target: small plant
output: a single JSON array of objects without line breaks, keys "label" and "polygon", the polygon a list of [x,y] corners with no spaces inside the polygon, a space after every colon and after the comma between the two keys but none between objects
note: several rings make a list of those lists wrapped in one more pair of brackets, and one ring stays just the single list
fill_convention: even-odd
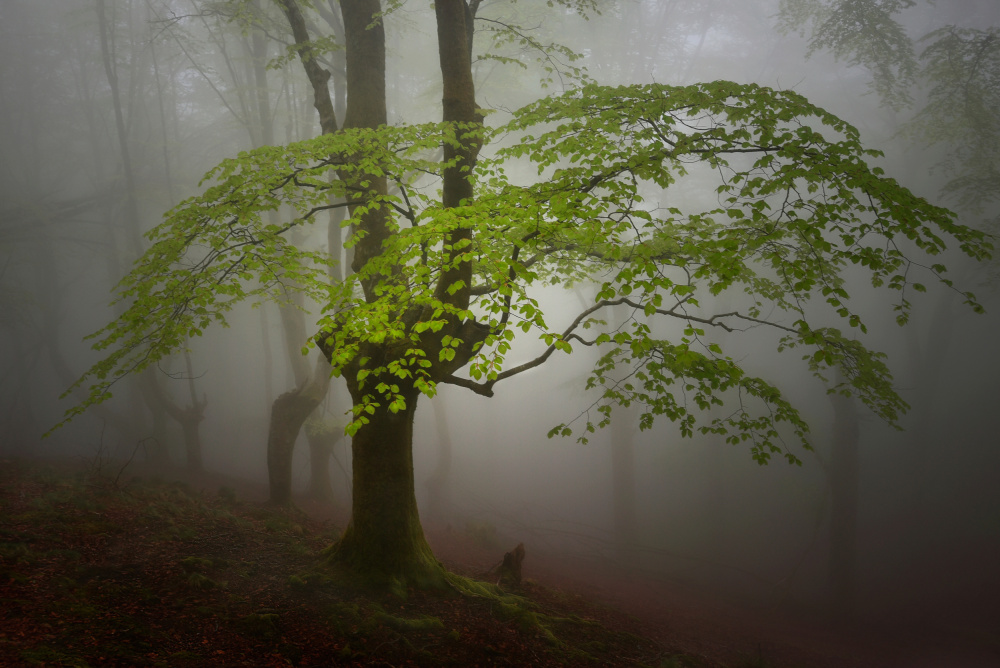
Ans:
[{"label": "small plant", "polygon": [[184,572],[190,574],[190,573],[201,572],[211,568],[213,564],[212,560],[198,557],[190,556],[181,560],[179,564]]},{"label": "small plant", "polygon": [[186,582],[186,586],[190,589],[197,591],[208,591],[223,586],[219,583],[198,572],[193,572],[188,575]]},{"label": "small plant", "polygon": [[297,575],[294,574],[288,577],[288,584],[294,588],[305,590],[314,590],[322,588],[329,585],[333,582],[332,578],[322,573],[310,572]]},{"label": "small plant", "polygon": [[231,487],[223,485],[219,488],[218,495],[222,502],[229,505],[235,505],[237,502],[236,490]]},{"label": "small plant", "polygon": [[266,612],[253,613],[245,617],[240,620],[240,627],[246,634],[260,638],[276,638],[279,634],[278,625],[279,619],[279,615],[274,613]]}]

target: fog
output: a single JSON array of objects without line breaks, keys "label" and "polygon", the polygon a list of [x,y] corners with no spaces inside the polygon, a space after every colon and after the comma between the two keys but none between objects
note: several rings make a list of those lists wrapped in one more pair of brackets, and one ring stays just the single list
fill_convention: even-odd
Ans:
[{"label": "fog", "polygon": [[[896,325],[892,292],[871,289],[866,273],[847,271],[848,287],[869,329],[864,342],[886,354],[898,391],[911,408],[895,430],[855,401],[838,408],[795,350],[776,353],[776,336],[764,330],[707,333],[742,367],[775,383],[810,422],[813,453],[787,441],[800,466],[775,455],[765,467],[752,460],[748,447],[701,434],[688,439],[666,419],[640,431],[637,408],[616,408],[611,426],[575,440],[600,394],[584,386],[599,353],[583,346],[498,385],[491,399],[445,384],[418,405],[414,441],[416,488],[424,527],[495,530],[501,552],[523,541],[531,553],[570,556],[627,572],[674,579],[747,605],[873,620],[941,619],[996,638],[1000,589],[1000,356],[996,344],[1000,318],[996,260],[977,265],[951,250],[942,259],[959,289],[973,291],[987,312],[974,314],[960,294],[925,278],[927,293],[908,294],[914,314],[906,328]],[[274,303],[235,308],[226,327],[213,327],[153,371],[164,396],[149,397],[139,378],[125,378],[113,387],[114,397],[45,436],[84,395],[60,396],[103,355],[84,338],[120,315],[111,290],[145,248],[144,236],[173,205],[201,191],[200,177],[222,159],[259,145],[304,139],[320,133],[311,91],[297,59],[285,56],[289,30],[273,7],[265,7],[265,34],[226,20],[237,3],[166,0],[105,0],[103,20],[92,2],[3,0],[0,11],[0,457],[153,459],[183,469],[186,459],[182,428],[163,406],[204,407],[199,429],[204,469],[266,484],[268,423],[272,401],[299,383],[288,352],[303,347]],[[603,84],[656,83],[679,85],[722,79],[794,90],[858,128],[864,145],[885,152],[877,163],[920,197],[954,210],[963,224],[994,232],[999,202],[987,191],[977,206],[943,191],[964,154],[905,129],[927,101],[928,85],[913,81],[910,105],[894,109],[872,90],[870,69],[821,47],[810,52],[808,34],[778,31],[779,1],[603,0],[589,21],[541,1],[482,2],[478,17],[526,26],[538,44],[561,44],[584,57],[547,56],[525,45],[491,43],[492,22],[477,23],[475,54],[494,53],[521,63],[486,58],[475,65],[477,99],[500,124],[514,108],[574,85],[573,67]],[[430,3],[409,0],[387,16],[389,123],[438,121],[441,89]],[[1000,7],[992,0],[960,0],[912,6],[897,17],[913,40],[945,25],[982,29],[1000,26]],[[592,283],[537,292],[553,331],[561,331],[597,291]],[[833,489],[834,443],[846,419],[857,432],[856,489]],[[347,512],[350,504],[350,449],[346,435],[335,444],[329,465],[332,493],[327,502]],[[342,380],[335,378],[326,400],[305,428],[343,432],[350,401]],[[716,201],[711,175],[693,174],[670,196],[692,206]],[[310,483],[309,446],[302,433],[293,462],[295,495],[305,494]],[[532,360],[546,347],[532,335],[517,336],[508,364]],[[846,548],[831,531],[831,520],[846,502],[851,523]],[[298,241],[325,249],[327,234],[320,224]],[[736,309],[742,296],[725,293],[702,301]],[[321,308],[306,303],[305,336],[311,336]],[[552,426],[571,423],[575,436],[546,438]],[[607,308],[605,331],[622,325]],[[256,65],[269,61],[264,80],[254,80]],[[342,50],[326,55],[334,70]],[[663,339],[680,333],[664,325]]]}]

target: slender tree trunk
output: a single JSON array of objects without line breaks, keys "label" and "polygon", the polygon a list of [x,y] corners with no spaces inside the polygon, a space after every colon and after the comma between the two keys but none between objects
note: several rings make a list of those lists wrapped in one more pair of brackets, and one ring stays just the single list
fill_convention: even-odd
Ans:
[{"label": "slender tree trunk", "polygon": [[269,481],[270,503],[277,505],[287,505],[291,503],[292,462],[295,443],[306,420],[324,399],[330,383],[329,364],[322,356],[317,362],[317,368],[312,375],[309,382],[279,396],[272,405],[267,447],[267,458]]},{"label": "slender tree trunk", "polygon": [[440,522],[450,511],[450,480],[453,450],[444,407],[440,398],[436,401],[432,401],[432,407],[434,412],[437,437],[438,456],[436,465],[434,470],[426,482],[427,496],[427,514]]},{"label": "slender tree trunk", "polygon": [[[612,493],[615,549],[617,559],[623,563],[632,559],[638,538],[635,492],[634,434],[638,426],[638,411],[634,405],[629,407],[618,407],[611,425]],[[613,308],[613,322],[616,327],[624,327],[630,316],[630,309],[625,305],[620,305]]]},{"label": "slender tree trunk", "polygon": [[309,494],[312,498],[324,501],[331,501],[334,496],[329,466],[334,447],[339,439],[339,435],[332,431],[326,429],[316,432],[310,432],[307,427],[306,433],[309,446],[310,458],[310,471]]},{"label": "slender tree trunk", "polygon": [[[144,384],[144,392],[148,392],[147,404],[158,406],[181,426],[184,443],[186,465],[189,471],[199,472],[203,470],[202,448],[199,430],[199,426],[204,417],[208,397],[203,396],[201,400],[197,398],[190,355],[186,351],[184,355],[191,405],[182,408],[158,382]],[[156,454],[153,458],[156,464],[165,464],[169,462],[155,460]],[[158,433],[155,429],[156,423],[154,420],[154,436]]]},{"label": "slender tree trunk", "polygon": [[199,425],[201,421],[201,415],[196,419],[187,420],[181,423],[182,430],[185,448],[186,466],[189,471],[196,472],[200,472],[204,470],[202,454],[202,446],[200,438]]},{"label": "slender tree trunk", "polygon": [[[915,326],[905,327],[910,357],[912,384],[915,388],[912,405],[913,424],[907,428],[910,435],[907,451],[908,457],[901,468],[909,480],[910,517],[906,540],[908,549],[917,551],[926,550],[931,534],[926,530],[933,508],[928,499],[927,491],[933,479],[932,456],[942,435],[936,428],[942,413],[937,398],[945,386],[942,382],[954,336],[956,300],[949,290],[938,296],[928,324],[926,338],[921,346],[919,329]],[[956,284],[968,284],[972,272],[967,270],[954,278]]]},{"label": "slender tree trunk", "polygon": [[831,491],[831,508],[829,573],[830,603],[833,614],[841,618],[852,617],[855,607],[856,585],[857,537],[857,523],[860,463],[859,458],[859,425],[857,409],[852,398],[836,394],[831,396],[834,410],[833,439],[829,475]]},{"label": "slender tree trunk", "polygon": [[[96,7],[103,66],[112,96],[116,133],[125,184],[125,220],[126,238],[133,257],[137,257],[143,252],[139,228],[140,220],[138,205],[137,188],[135,183],[124,108],[121,97],[117,67],[114,58],[114,25],[107,21],[104,0],[97,0]],[[166,431],[166,408],[160,400],[164,395],[154,368],[148,368],[139,376],[138,383],[141,396],[151,414],[153,426],[153,448],[151,458],[155,463],[162,465],[169,461]],[[138,76],[133,76],[130,83],[134,84]],[[116,269],[113,275],[120,276],[121,272]],[[118,264],[116,259],[113,264]]]},{"label": "slender tree trunk", "polygon": [[202,399],[198,400],[195,386],[193,368],[190,353],[185,350],[184,357],[191,405],[184,411],[183,417],[180,421],[182,428],[187,467],[190,471],[201,472],[203,468],[202,445],[200,437],[199,426],[204,417],[204,413],[207,406],[207,396],[203,395]]},{"label": "slender tree trunk", "polygon": [[291,501],[293,452],[295,443],[303,423],[318,404],[303,393],[303,388],[296,388],[279,396],[272,405],[267,447],[267,460],[269,479],[270,504],[289,505]]},{"label": "slender tree trunk", "polygon": [[635,494],[634,434],[637,422],[637,413],[633,407],[621,409],[621,415],[611,422],[612,441],[611,446],[614,526],[614,536],[617,559],[623,563],[629,562],[634,555],[638,537]]},{"label": "slender tree trunk", "polygon": [[262,355],[262,367],[264,378],[264,400],[267,406],[271,406],[273,403],[272,399],[273,395],[273,357],[270,338],[270,327],[269,318],[267,314],[269,306],[264,305],[259,309],[260,317],[261,333]]}]

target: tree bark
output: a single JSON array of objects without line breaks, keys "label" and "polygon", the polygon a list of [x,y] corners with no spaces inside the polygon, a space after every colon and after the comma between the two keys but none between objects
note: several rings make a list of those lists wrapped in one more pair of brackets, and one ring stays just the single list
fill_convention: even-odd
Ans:
[{"label": "tree bark", "polygon": [[[319,115],[321,129],[324,134],[336,132],[338,126],[328,84],[331,75],[329,71],[322,68],[312,53],[308,45],[310,41],[304,17],[298,4],[295,0],[275,0],[284,12],[291,28],[294,39],[299,49],[299,56],[313,89],[314,97],[314,105]],[[342,6],[351,4],[350,0],[343,0]],[[346,13],[347,9],[342,10]]]},{"label": "tree bark", "polygon": [[638,528],[635,499],[634,433],[638,418],[637,411],[632,407],[619,409],[621,413],[611,424],[612,441],[611,446],[614,528],[614,537],[617,560],[623,564],[630,562],[635,554],[638,538]]},{"label": "tree bark", "polygon": [[[471,58],[468,36],[471,26],[467,25],[471,18],[464,0],[438,0],[435,4],[440,64],[443,86],[442,104],[443,108],[443,121],[467,125],[463,128],[455,131],[460,138],[473,129],[468,125],[481,125],[483,118],[477,107],[471,68]],[[458,159],[457,163],[446,169],[443,174],[442,203],[444,207],[459,207],[473,198],[473,186],[470,176],[481,147],[481,136],[466,136],[460,147],[446,142],[443,148],[445,162]],[[472,282],[472,262],[454,263],[455,255],[465,251],[452,249],[449,268],[443,271],[435,296],[463,308],[468,307]],[[473,235],[469,227],[459,227],[448,235],[445,244],[453,249],[461,249]],[[450,287],[459,281],[464,282],[464,288],[459,290],[449,299]]]},{"label": "tree bark", "polygon": [[[139,257],[143,252],[140,230],[140,218],[137,191],[132,164],[124,106],[121,97],[117,67],[114,58],[114,25],[107,20],[104,0],[97,0],[96,9],[98,19],[102,61],[112,97],[115,126],[125,185],[125,226],[127,243],[134,257]],[[153,368],[143,371],[138,381],[141,398],[150,412],[152,420],[152,449],[150,458],[156,465],[163,465],[169,462],[169,451],[166,432],[166,421],[167,409],[160,401],[165,395]],[[117,268],[119,263],[113,250],[114,281],[122,274]],[[129,85],[135,85],[137,72],[133,71]]]},{"label": "tree bark", "polygon": [[[611,443],[613,526],[616,556],[619,562],[624,565],[633,560],[638,540],[638,526],[635,496],[635,455],[634,436],[639,420],[639,412],[634,404],[628,407],[618,406],[611,422]],[[620,305],[612,308],[614,327],[624,327],[631,316],[628,306]]]},{"label": "tree bark", "polygon": [[203,413],[199,411],[181,422],[185,451],[187,470],[194,472],[201,472],[204,468],[202,454],[202,446],[200,438],[199,424],[203,418]]},{"label": "tree bark", "polygon": [[[444,585],[444,569],[434,556],[424,536],[419,518],[415,494],[412,449],[413,421],[419,393],[411,390],[406,396],[406,409],[394,414],[382,406],[370,417],[370,421],[359,429],[352,439],[353,470],[352,517],[343,537],[328,551],[329,558],[373,584],[385,586],[403,593],[406,587],[435,588]],[[351,390],[355,403],[362,402],[355,385]]]},{"label": "tree bark", "polygon": [[436,425],[438,454],[436,467],[425,483],[427,492],[427,514],[437,521],[441,521],[449,514],[451,495],[450,477],[452,465],[452,454],[453,450],[449,432],[445,410],[441,399],[432,402]]},{"label": "tree bark", "polygon": [[330,381],[329,365],[326,359],[321,357],[317,361],[317,367],[308,383],[279,396],[272,405],[267,447],[267,458],[269,481],[269,502],[274,505],[287,505],[291,504],[292,488],[292,462],[295,443],[305,421],[323,400],[326,395]]},{"label": "tree bark", "polygon": [[309,494],[312,498],[323,501],[331,501],[333,497],[333,490],[329,467],[330,459],[335,445],[339,439],[336,433],[326,430],[316,433],[311,433],[307,428],[306,433],[309,445],[310,459],[310,471]]},{"label": "tree bark", "polygon": [[272,405],[267,448],[267,460],[269,479],[269,503],[276,505],[289,505],[291,501],[292,459],[295,443],[302,425],[318,403],[304,393],[304,388],[296,388],[279,396]]},{"label": "tree bark", "polygon": [[836,394],[831,396],[834,410],[833,439],[829,476],[831,491],[831,507],[829,577],[831,611],[840,618],[848,618],[853,614],[856,592],[857,524],[860,461],[859,463],[859,424],[856,406],[852,398]]}]

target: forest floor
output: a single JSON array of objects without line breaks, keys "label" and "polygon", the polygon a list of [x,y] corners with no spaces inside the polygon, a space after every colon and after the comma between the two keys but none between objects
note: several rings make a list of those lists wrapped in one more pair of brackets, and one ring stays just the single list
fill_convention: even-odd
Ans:
[{"label": "forest floor", "polygon": [[[899,653],[906,639],[773,618],[717,602],[665,580],[612,575],[588,565],[528,552],[524,583],[505,598],[410,591],[405,598],[358,589],[325,569],[320,553],[338,536],[341,518],[327,505],[300,499],[295,510],[270,509],[259,486],[206,473],[171,481],[106,462],[38,462],[0,458],[0,666],[569,666],[632,666],[704,668],[954,666],[1000,665],[1000,643],[990,642],[970,654],[946,645]],[[493,536],[449,527],[427,531],[434,551],[451,572],[484,579],[511,546],[498,546]]]}]

